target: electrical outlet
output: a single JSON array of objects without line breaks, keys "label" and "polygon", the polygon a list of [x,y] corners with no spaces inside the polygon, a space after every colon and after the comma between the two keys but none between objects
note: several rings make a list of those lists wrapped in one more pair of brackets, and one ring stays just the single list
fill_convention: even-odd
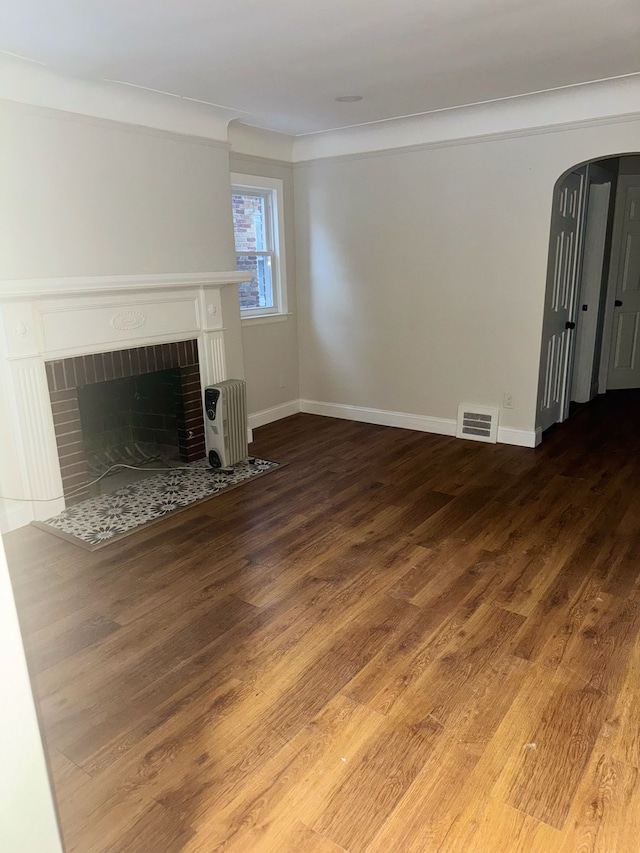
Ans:
[{"label": "electrical outlet", "polygon": [[511,392],[504,392],[503,399],[503,408],[513,409],[513,397]]}]

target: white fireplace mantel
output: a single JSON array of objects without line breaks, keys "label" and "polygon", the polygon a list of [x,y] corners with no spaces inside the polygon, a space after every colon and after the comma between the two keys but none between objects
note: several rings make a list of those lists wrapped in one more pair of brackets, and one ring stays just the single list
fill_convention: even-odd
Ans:
[{"label": "white fireplace mantel", "polygon": [[38,298],[57,298],[67,296],[80,295],[86,297],[103,293],[111,293],[154,290],[170,290],[178,288],[203,286],[217,288],[232,284],[238,284],[248,280],[246,273],[230,271],[226,272],[138,275],[92,276],[67,278],[0,280],[0,301],[11,300],[11,301]]},{"label": "white fireplace mantel", "polygon": [[[237,287],[230,287],[248,279],[246,274],[230,271],[223,272],[117,276],[0,281],[1,373],[2,388],[8,406],[13,449],[18,459],[22,481],[19,488],[24,499],[20,504],[19,524],[49,517],[63,509],[62,486],[45,366],[46,361],[187,339],[197,338],[202,385],[206,386],[230,378],[244,378],[242,335]],[[5,516],[11,516],[11,502],[5,502]],[[4,528],[18,526],[5,521]]]}]

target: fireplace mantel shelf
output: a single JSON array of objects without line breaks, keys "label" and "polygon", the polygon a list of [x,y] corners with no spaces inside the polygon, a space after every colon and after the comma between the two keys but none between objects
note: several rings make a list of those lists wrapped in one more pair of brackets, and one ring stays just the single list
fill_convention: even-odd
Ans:
[{"label": "fireplace mantel shelf", "polygon": [[168,290],[191,287],[200,287],[221,288],[249,280],[249,274],[235,271],[220,271],[214,272],[136,275],[92,276],[64,278],[8,280],[0,280],[0,301],[8,301],[89,295],[93,296],[103,293]]}]

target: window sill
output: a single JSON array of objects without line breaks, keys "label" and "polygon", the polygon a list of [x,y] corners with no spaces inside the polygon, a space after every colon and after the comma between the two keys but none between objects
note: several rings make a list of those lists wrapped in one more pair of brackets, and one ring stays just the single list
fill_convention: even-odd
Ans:
[{"label": "window sill", "polygon": [[287,320],[289,316],[293,316],[291,312],[286,313],[270,314],[260,315],[256,315],[249,317],[242,317],[241,322],[242,326],[249,326],[273,323],[283,322]]}]

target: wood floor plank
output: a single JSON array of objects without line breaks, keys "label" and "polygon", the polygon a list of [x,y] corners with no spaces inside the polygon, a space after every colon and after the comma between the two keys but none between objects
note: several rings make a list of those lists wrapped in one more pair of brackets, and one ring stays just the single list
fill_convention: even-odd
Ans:
[{"label": "wood floor plank", "polygon": [[493,853],[547,853],[557,851],[562,839],[559,832],[539,821],[497,800],[491,800],[482,814],[478,822],[466,827],[467,831],[463,836],[457,833],[446,836],[436,853],[459,853],[463,850],[467,853],[484,853],[489,850]]},{"label": "wood floor plank", "polygon": [[553,582],[557,571],[557,567],[552,560],[538,552],[532,554],[526,551],[521,553],[508,552],[497,557],[501,567],[501,581],[493,597],[493,601],[502,608],[529,617],[542,596]]},{"label": "wood floor plank", "polygon": [[136,720],[136,724],[128,728],[121,725],[117,736],[105,742],[93,733],[87,747],[84,739],[78,742],[72,741],[66,748],[70,754],[77,753],[77,762],[91,775],[99,775],[116,762],[121,762],[114,775],[122,774],[122,759],[126,756],[127,765],[137,760],[141,765],[153,749],[157,757],[165,753],[169,761],[176,753],[177,749],[168,747],[163,750],[160,746],[168,736],[174,739],[169,744],[175,743],[176,736],[182,737],[191,722],[205,720],[208,714],[215,713],[217,719],[228,713],[228,709],[247,695],[253,695],[253,688],[237,680],[213,677],[199,687],[191,686],[149,713],[138,717],[130,713],[130,719]]},{"label": "wood floor plank", "polygon": [[513,772],[506,800],[513,807],[562,831],[578,786],[585,771],[598,735],[606,717],[610,702],[607,696],[589,685],[567,683],[559,686],[544,710],[535,728],[531,730],[529,741],[530,748],[523,750],[517,766]]},{"label": "wood floor plank", "polygon": [[338,694],[281,751],[267,762],[228,803],[202,815],[198,828],[199,842],[203,849],[216,849],[223,844],[226,849],[237,851],[260,849],[277,851],[286,847],[290,832],[289,822],[280,819],[283,814],[290,815],[292,825],[299,818],[307,822],[314,819],[332,791],[347,772],[363,744],[375,736],[384,721],[380,716]]},{"label": "wood floor plank", "polygon": [[[631,534],[629,538],[611,538],[609,551],[604,558],[611,567],[602,590],[606,593],[623,598],[638,592],[638,586],[640,578],[640,544],[637,535]],[[635,521],[637,526],[637,515]]]},{"label": "wood floor plank", "polygon": [[[242,621],[172,669],[158,675],[157,679],[116,708],[112,706],[108,712],[94,715],[75,731],[66,747],[68,751],[73,750],[81,764],[90,768],[108,765],[113,757],[126,751],[142,732],[152,730],[185,701],[189,701],[212,682],[243,676],[243,682],[250,688],[266,667],[267,662],[280,658],[310,630],[310,614],[316,607],[326,607],[331,598],[327,593],[336,594],[325,582],[303,577],[297,592]],[[360,597],[360,605],[368,603]]]},{"label": "wood floor plank", "polygon": [[121,625],[107,618],[97,616],[69,626],[66,630],[51,632],[46,636],[41,635],[32,639],[29,644],[30,662],[32,671],[39,673],[86,649],[90,648],[102,640],[121,629]]},{"label": "wood floor plank", "polygon": [[[497,803],[504,802],[509,785],[524,753],[532,748],[529,735],[560,684],[564,684],[564,678],[557,674],[551,676],[542,667],[522,661],[527,668],[528,678],[522,680],[518,691],[510,703],[500,722],[488,734],[488,741],[470,768],[466,776],[456,775],[455,783],[448,792],[448,799],[438,827],[440,831],[436,838],[439,844],[446,844],[447,853],[474,848],[478,828]],[[500,846],[496,846],[496,853],[510,853],[511,838],[507,835],[500,838]],[[548,827],[555,839],[559,841],[559,832]],[[547,850],[555,850],[556,843],[548,845]],[[492,823],[488,824],[486,833],[491,833]],[[537,827],[540,822],[536,820],[533,825]]]},{"label": "wood floor plank", "polygon": [[[268,839],[262,838],[259,849],[265,853],[345,853],[344,849],[324,838],[301,822],[297,820],[292,826],[287,828],[282,837],[277,841],[278,847],[271,847]],[[182,853],[211,853],[212,849],[209,842],[200,835],[196,835],[189,844],[183,847]]]},{"label": "wood floor plank", "polygon": [[[408,725],[399,725],[394,721],[378,732],[373,743],[368,742],[348,770],[348,775],[334,793],[313,828],[341,846],[355,853],[362,853],[420,771],[426,762],[442,732],[442,726],[433,718],[426,716],[421,722]],[[356,811],[361,818],[357,821],[352,820]]]},{"label": "wood floor plank", "polygon": [[529,664],[511,656],[503,656],[486,674],[484,682],[445,729],[424,766],[369,846],[368,853],[383,853],[390,850],[401,850],[407,853],[420,853],[425,850],[438,850],[448,832],[456,814],[459,795],[519,691],[525,669],[529,670]]},{"label": "wood floor plank", "polygon": [[48,752],[48,756],[50,768],[56,783],[56,791],[61,801],[66,801],[71,799],[89,783],[91,782],[91,776],[55,748],[50,748]]},{"label": "wood floor plank", "polygon": [[[311,720],[348,680],[352,671],[357,671],[364,661],[368,660],[410,607],[407,603],[388,599],[379,602],[362,618],[347,626],[324,653],[320,652],[308,662],[304,659],[298,675],[290,685],[274,678],[270,687],[260,694],[255,692],[236,709],[222,728],[214,722],[205,729],[200,721],[192,746],[181,755],[179,774],[171,767],[157,775],[145,789],[158,801],[183,817],[189,814],[192,822],[198,823],[202,815],[212,807],[223,808],[243,786],[247,773],[256,772]],[[202,760],[197,748],[205,740],[215,745],[215,749]],[[247,742],[253,746],[247,754]]]},{"label": "wood floor plank", "polygon": [[618,695],[625,677],[625,665],[629,658],[640,629],[640,600],[632,599],[623,600],[601,592],[592,603],[577,633],[573,634],[562,664],[595,688],[614,697]]},{"label": "wood floor plank", "polygon": [[298,851],[305,851],[305,853],[344,853],[344,849],[335,844],[304,825],[298,822],[292,829],[285,841],[283,846],[279,848],[279,853],[298,853]]},{"label": "wood floor plank", "polygon": [[640,664],[640,638],[636,637],[630,654],[621,688],[601,733],[601,741],[598,746],[616,759],[640,770],[640,728],[637,723],[640,718]]},{"label": "wood floor plank", "polygon": [[[68,673],[68,678],[57,690],[46,693],[42,703],[43,710],[49,721],[51,736],[57,741],[71,733],[72,738],[78,724],[88,719],[108,702],[119,696],[126,703],[133,692],[153,682],[164,668],[169,668],[184,658],[197,652],[217,637],[223,635],[234,620],[245,618],[251,613],[251,606],[230,596],[212,605],[204,601],[194,617],[173,626],[163,626],[163,631],[151,630],[143,637],[137,631],[126,638],[124,629],[109,637],[92,662],[101,664],[99,669],[91,669],[91,658],[83,657],[88,669],[84,674],[84,686],[90,683],[93,692],[87,694],[87,701],[71,715],[68,709],[69,697],[77,693],[78,674],[73,671],[73,658],[66,659],[56,671],[49,669],[46,674],[46,685],[53,684],[60,671]],[[121,668],[123,657],[129,662],[125,675]]]},{"label": "wood floor plank", "polygon": [[[405,691],[446,643],[449,637],[477,608],[485,598],[491,595],[488,591],[494,576],[491,564],[477,548],[463,545],[453,540],[447,540],[425,558],[422,564],[411,569],[390,591],[391,595],[402,597],[411,594],[410,601],[418,607],[422,615],[416,622],[416,630],[411,632],[396,646],[382,651],[349,685],[350,694],[362,701],[372,702],[385,714],[401,693]],[[422,577],[418,580],[413,572],[417,569]],[[404,583],[410,575],[408,586]]]},{"label": "wood floor plank", "polygon": [[186,824],[180,821],[172,814],[157,803],[152,801],[136,818],[124,833],[120,833],[116,841],[104,837],[90,849],[90,853],[126,853],[131,850],[137,850],[141,853],[156,853],[161,850],[165,853],[182,853],[189,841],[195,834],[194,830]]},{"label": "wood floor plank", "polygon": [[[515,653],[529,660],[538,660],[543,653],[544,649],[556,634],[562,633],[563,625],[571,624],[575,630],[582,620],[590,603],[597,597],[600,586],[592,577],[593,567],[599,556],[600,548],[590,543],[583,543],[570,557],[557,573],[554,579],[540,599],[520,633]],[[572,606],[577,606],[578,612],[577,617],[569,614]]]},{"label": "wood floor plank", "polygon": [[559,853],[621,853],[637,849],[640,837],[640,771],[601,752],[593,755],[571,809],[567,822],[567,830]]},{"label": "wood floor plank", "polygon": [[430,715],[444,725],[453,725],[478,688],[486,678],[492,664],[498,661],[502,654],[508,653],[523,617],[490,605],[482,605],[454,636],[444,650],[403,696],[403,705],[411,707],[414,714],[417,708],[427,709]]},{"label": "wood floor plank", "polygon": [[551,669],[555,669],[559,666],[568,666],[565,660],[576,637],[580,636],[581,629],[590,612],[596,607],[601,599],[601,585],[598,579],[589,578],[577,591],[572,597],[570,593],[561,619],[557,617],[561,614],[555,613],[549,618],[545,631],[540,631],[540,646],[535,658],[538,663]]}]

